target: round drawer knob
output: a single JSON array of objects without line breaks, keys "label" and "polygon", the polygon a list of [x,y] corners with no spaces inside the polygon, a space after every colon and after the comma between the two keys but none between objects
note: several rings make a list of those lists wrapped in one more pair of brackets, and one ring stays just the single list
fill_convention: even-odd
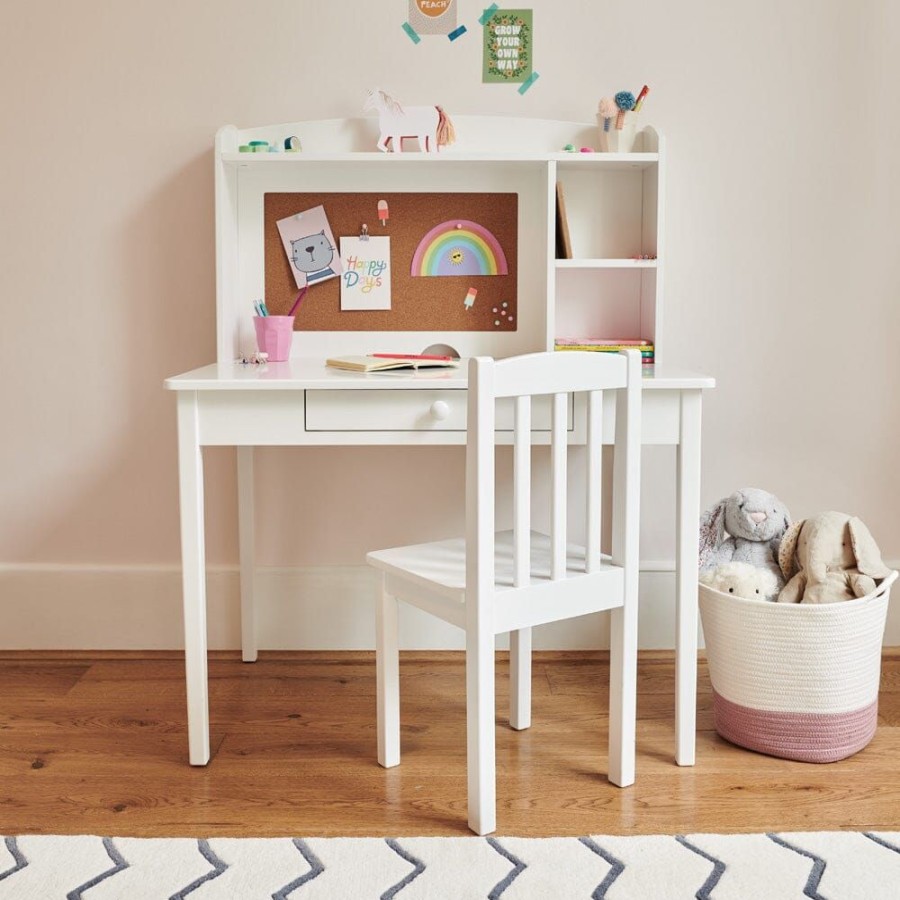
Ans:
[{"label": "round drawer knob", "polygon": [[430,410],[432,417],[436,420],[441,421],[445,420],[449,416],[450,410],[449,406],[445,401],[439,400],[432,403]]}]

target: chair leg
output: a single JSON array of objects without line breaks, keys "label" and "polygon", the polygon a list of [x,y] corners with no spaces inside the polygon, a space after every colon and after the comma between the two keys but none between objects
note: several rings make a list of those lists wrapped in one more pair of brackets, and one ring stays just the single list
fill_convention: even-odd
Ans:
[{"label": "chair leg", "polygon": [[612,610],[611,619],[609,735],[609,781],[621,788],[634,784],[635,774],[636,689],[637,667],[637,603],[626,600],[625,607]]},{"label": "chair leg", "polygon": [[382,574],[376,610],[376,680],[377,702],[377,756],[379,764],[386,768],[397,766],[400,761],[399,668],[398,625],[398,601],[386,592],[384,576]]},{"label": "chair leg", "polygon": [[495,717],[494,635],[490,633],[467,630],[466,640],[468,822],[470,829],[481,836],[496,831]]},{"label": "chair leg", "polygon": [[531,673],[532,633],[531,628],[524,628],[510,633],[510,726],[517,731],[529,728],[531,724]]}]

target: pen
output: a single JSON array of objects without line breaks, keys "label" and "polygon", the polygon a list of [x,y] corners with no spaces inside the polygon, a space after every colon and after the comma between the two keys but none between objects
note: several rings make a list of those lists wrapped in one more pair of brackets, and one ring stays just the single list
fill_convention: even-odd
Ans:
[{"label": "pen", "polygon": [[642,88],[636,100],[635,105],[633,109],[634,112],[639,112],[642,104],[644,100],[649,92],[649,87],[645,84]]},{"label": "pen", "polygon": [[377,353],[373,353],[368,355],[373,358],[412,360],[431,360],[448,361],[454,358],[453,357],[442,355],[411,354]]},{"label": "pen", "polygon": [[266,314],[263,309],[261,301],[257,300],[253,304],[255,312],[258,317],[265,317]]}]

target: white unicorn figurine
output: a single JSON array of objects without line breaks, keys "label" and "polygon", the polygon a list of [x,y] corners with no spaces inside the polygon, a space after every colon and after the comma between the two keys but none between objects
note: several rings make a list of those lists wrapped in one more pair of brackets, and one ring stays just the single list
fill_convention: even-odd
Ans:
[{"label": "white unicorn figurine", "polygon": [[386,92],[376,88],[369,91],[363,110],[377,110],[379,115],[380,138],[377,147],[383,152],[388,152],[388,142],[391,142],[394,152],[402,152],[402,142],[404,138],[417,138],[422,152],[438,152],[440,147],[452,144],[455,140],[455,132],[452,122],[440,106],[421,106],[405,108]]}]

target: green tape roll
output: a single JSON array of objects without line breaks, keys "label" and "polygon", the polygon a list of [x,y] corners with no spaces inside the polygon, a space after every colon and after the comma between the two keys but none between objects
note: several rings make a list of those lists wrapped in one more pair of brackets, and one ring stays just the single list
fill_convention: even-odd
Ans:
[{"label": "green tape roll", "polygon": [[268,147],[268,142],[263,140],[249,141],[249,146],[254,147]]},{"label": "green tape roll", "polygon": [[248,153],[253,152],[253,148],[248,144],[246,145],[239,145],[239,152],[244,153]]}]

